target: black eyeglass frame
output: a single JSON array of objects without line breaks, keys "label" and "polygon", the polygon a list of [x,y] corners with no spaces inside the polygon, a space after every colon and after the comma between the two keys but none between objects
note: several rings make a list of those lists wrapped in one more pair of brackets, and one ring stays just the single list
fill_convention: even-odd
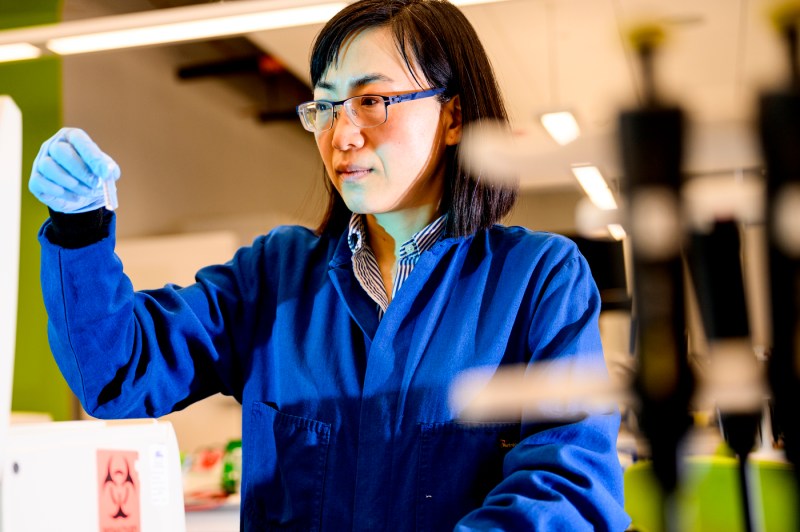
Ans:
[{"label": "black eyeglass frame", "polygon": [[[313,133],[320,133],[332,129],[334,123],[337,118],[337,107],[344,107],[347,109],[345,103],[356,98],[371,97],[380,98],[384,101],[385,116],[384,120],[378,124],[370,126],[357,126],[363,128],[376,127],[385,123],[388,119],[388,107],[393,104],[399,103],[432,97],[442,93],[447,89],[443,88],[434,88],[421,91],[390,96],[374,94],[367,94],[352,96],[339,101],[321,100],[314,100],[305,102],[300,104],[296,107],[296,111],[305,129]],[[320,130],[306,128],[306,121],[303,117],[303,109],[310,104],[315,104],[320,103],[330,104],[332,107],[333,116],[328,127]]]}]

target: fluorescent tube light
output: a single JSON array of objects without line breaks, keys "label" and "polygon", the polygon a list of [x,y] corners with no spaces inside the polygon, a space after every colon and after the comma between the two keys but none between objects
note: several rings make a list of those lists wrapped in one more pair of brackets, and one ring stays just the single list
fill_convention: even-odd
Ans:
[{"label": "fluorescent tube light", "polygon": [[242,34],[287,27],[325,22],[344,7],[346,3],[325,4],[230,16],[133,28],[56,38],[46,42],[47,49],[62,55],[179,42]]},{"label": "fluorescent tube light", "polygon": [[612,210],[617,208],[617,204],[611,191],[602,175],[597,167],[589,165],[573,165],[572,171],[581,186],[594,205],[603,210]]},{"label": "fluorescent tube light", "polygon": [[619,224],[609,224],[607,227],[609,234],[617,241],[621,241],[626,237],[626,233],[623,227]]},{"label": "fluorescent tube light", "polygon": [[10,44],[0,45],[0,62],[5,62],[29,59],[37,58],[42,54],[41,50],[35,46],[27,43],[17,43],[15,44]]},{"label": "fluorescent tube light", "polygon": [[580,129],[576,120],[572,113],[565,111],[560,112],[546,113],[540,117],[543,126],[554,140],[561,145],[565,145],[576,139],[580,134]]},{"label": "fluorescent tube light", "polygon": [[[53,24],[5,30],[0,30],[0,62],[38,57],[48,50],[59,54],[72,54],[240,35],[279,28],[327,22],[333,15],[348,5],[349,1],[321,0],[239,0],[228,2],[224,1],[71,21]],[[505,0],[454,0],[459,5],[491,3]]]}]

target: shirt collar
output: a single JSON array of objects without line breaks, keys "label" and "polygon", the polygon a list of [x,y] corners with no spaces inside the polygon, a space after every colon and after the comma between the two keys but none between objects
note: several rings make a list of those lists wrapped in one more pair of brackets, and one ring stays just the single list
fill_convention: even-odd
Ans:
[{"label": "shirt collar", "polygon": [[[422,254],[433,246],[441,237],[444,232],[447,215],[444,214],[413,235],[408,241],[404,242],[400,248],[400,256],[397,258],[401,260],[408,256]],[[349,248],[354,255],[358,253],[364,248],[366,241],[366,228],[363,214],[352,213],[350,220],[347,240]]]}]

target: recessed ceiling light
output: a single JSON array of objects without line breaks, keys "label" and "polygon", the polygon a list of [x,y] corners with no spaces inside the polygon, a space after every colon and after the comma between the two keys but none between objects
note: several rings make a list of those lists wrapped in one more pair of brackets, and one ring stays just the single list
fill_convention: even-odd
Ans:
[{"label": "recessed ceiling light", "polygon": [[580,130],[577,121],[572,113],[567,111],[544,113],[540,118],[542,124],[553,139],[560,145],[565,145],[576,139],[580,134]]},{"label": "recessed ceiling light", "polygon": [[589,165],[573,165],[572,171],[581,186],[594,205],[603,210],[612,210],[617,208],[617,203],[606,181],[597,167]]}]

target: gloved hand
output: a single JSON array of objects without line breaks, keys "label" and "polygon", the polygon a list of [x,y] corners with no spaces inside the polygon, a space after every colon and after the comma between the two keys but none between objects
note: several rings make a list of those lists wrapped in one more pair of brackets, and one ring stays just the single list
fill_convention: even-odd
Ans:
[{"label": "gloved hand", "polygon": [[116,162],[103,152],[99,148],[83,130],[74,128],[63,128],[43,144],[33,164],[32,172],[29,182],[29,191],[43,203],[55,211],[65,213],[79,213],[97,209],[105,205],[101,179],[115,181],[120,177],[120,169]]}]

